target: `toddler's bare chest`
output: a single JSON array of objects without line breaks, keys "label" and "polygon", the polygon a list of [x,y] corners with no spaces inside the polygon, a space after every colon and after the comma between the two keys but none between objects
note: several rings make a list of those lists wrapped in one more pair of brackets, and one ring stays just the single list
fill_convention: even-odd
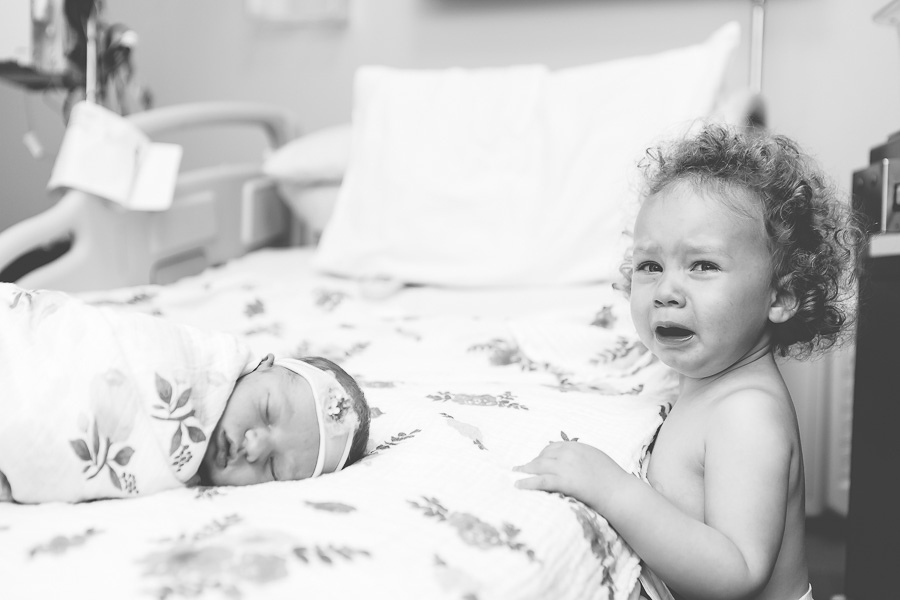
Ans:
[{"label": "toddler's bare chest", "polygon": [[704,517],[703,453],[704,432],[702,425],[692,421],[688,416],[673,410],[658,434],[652,453],[648,469],[648,479],[653,488],[686,513],[701,521]]}]

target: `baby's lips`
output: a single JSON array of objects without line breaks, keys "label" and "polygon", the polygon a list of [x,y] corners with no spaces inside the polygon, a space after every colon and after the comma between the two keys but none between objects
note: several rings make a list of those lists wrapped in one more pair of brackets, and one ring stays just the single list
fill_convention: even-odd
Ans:
[{"label": "baby's lips", "polygon": [[228,444],[226,435],[224,430],[219,432],[211,438],[210,443],[214,444],[215,456],[215,464],[218,469],[223,469],[227,466],[229,458],[228,453]]}]

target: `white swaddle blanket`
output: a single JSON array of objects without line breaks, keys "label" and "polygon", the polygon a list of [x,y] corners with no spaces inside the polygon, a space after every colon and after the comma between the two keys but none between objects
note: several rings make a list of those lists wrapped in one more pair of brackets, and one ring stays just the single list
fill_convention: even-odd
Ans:
[{"label": "white swaddle blanket", "polygon": [[122,497],[152,493],[185,485],[196,474],[214,427],[221,416],[237,378],[248,368],[249,350],[235,335],[209,332],[146,315],[90,305],[60,292],[23,290],[12,284],[0,284],[0,461],[0,473],[5,474],[14,501],[28,503]]}]

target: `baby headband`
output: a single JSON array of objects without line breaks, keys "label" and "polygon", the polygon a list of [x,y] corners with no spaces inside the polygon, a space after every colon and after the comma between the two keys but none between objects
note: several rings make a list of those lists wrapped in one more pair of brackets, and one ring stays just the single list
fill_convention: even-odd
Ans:
[{"label": "baby headband", "polygon": [[[298,359],[281,358],[274,361],[274,365],[283,367],[303,377],[309,384],[312,390],[319,430],[319,449],[315,469],[311,477],[317,477],[323,473],[326,463],[335,466],[326,473],[337,472],[345,466],[351,447],[354,434],[359,424],[359,417],[352,408],[352,401],[333,373],[329,371],[320,369]],[[336,464],[333,460],[338,457]]]}]

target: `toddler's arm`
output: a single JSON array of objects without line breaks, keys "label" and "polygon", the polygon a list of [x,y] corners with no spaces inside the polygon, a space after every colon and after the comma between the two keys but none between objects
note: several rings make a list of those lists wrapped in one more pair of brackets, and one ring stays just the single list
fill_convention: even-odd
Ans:
[{"label": "toddler's arm", "polygon": [[792,444],[775,401],[762,393],[754,392],[734,396],[712,411],[703,466],[705,511],[704,520],[692,518],[651,487],[623,470],[611,459],[597,448],[574,442],[555,443],[546,447],[536,459],[516,469],[536,476],[516,482],[519,488],[559,492],[582,500],[606,518],[643,559],[676,592],[694,598],[741,598],[756,593],[769,581],[784,534]]}]

